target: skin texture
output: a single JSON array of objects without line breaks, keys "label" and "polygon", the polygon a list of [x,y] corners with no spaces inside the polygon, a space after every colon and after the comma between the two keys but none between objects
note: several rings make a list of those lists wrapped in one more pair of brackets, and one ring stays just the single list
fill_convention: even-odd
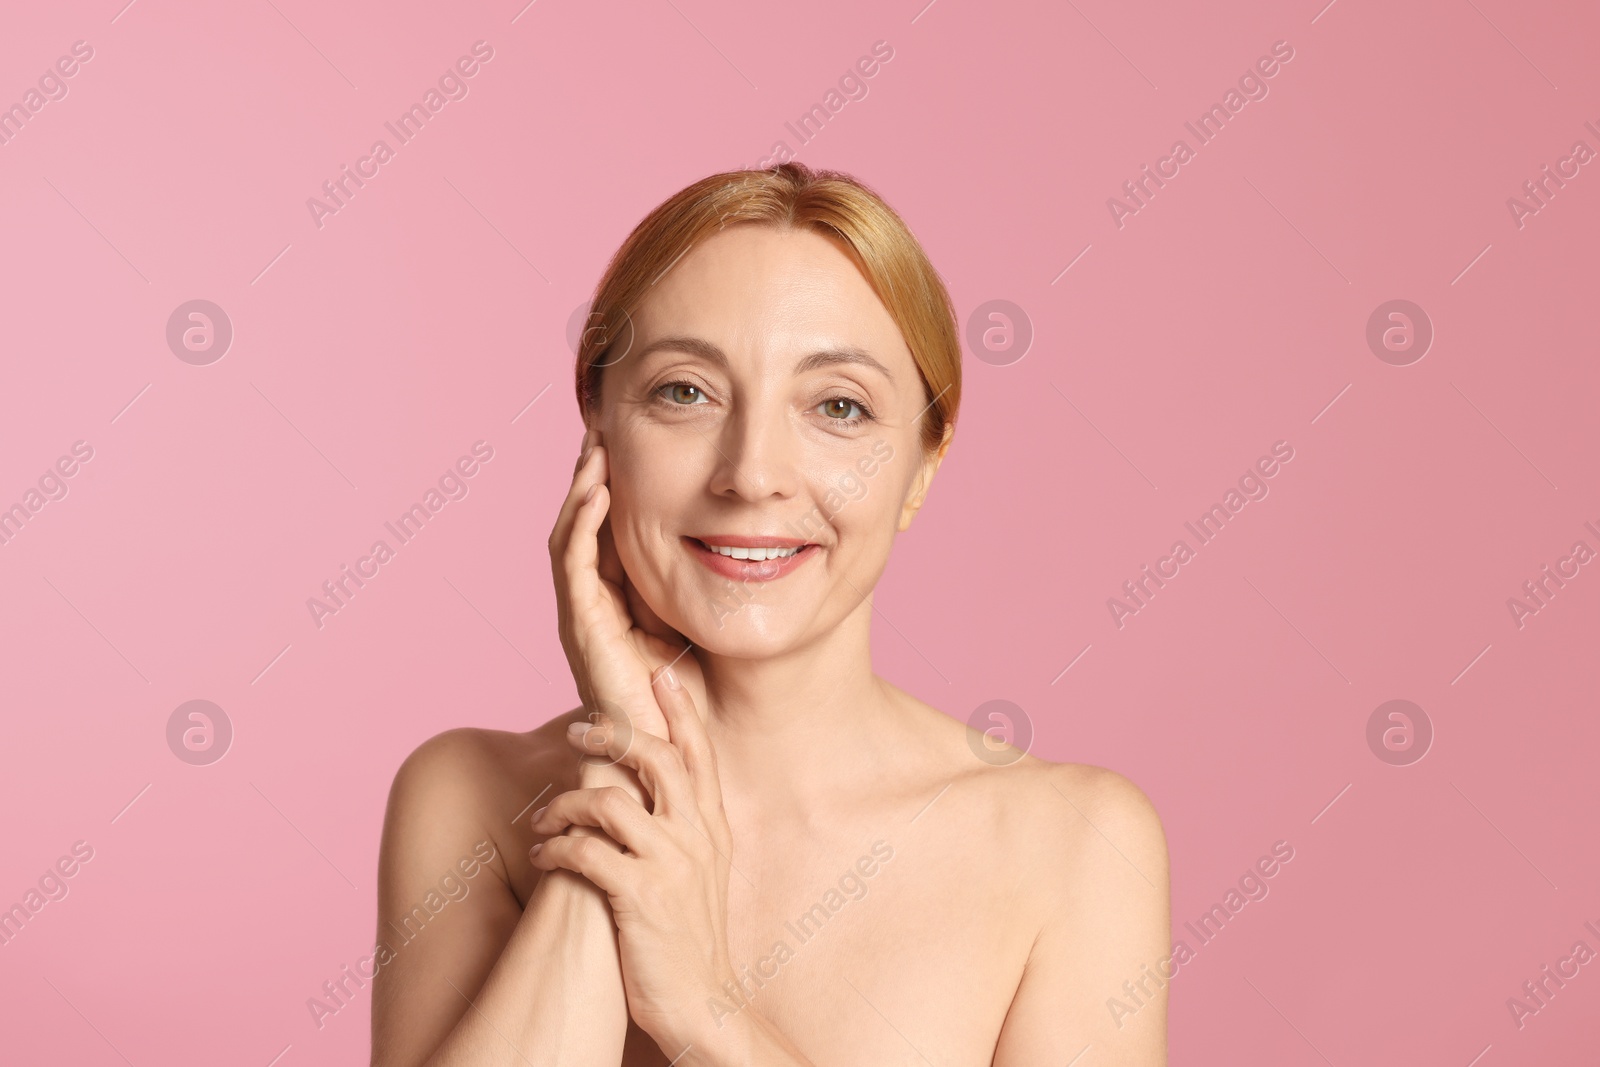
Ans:
[{"label": "skin texture", "polygon": [[[889,314],[839,245],[818,233],[746,224],[725,229],[681,257],[634,314],[635,348],[606,368],[572,487],[550,540],[564,647],[585,705],[525,734],[459,728],[429,740],[403,764],[391,792],[380,861],[380,938],[461,858],[486,839],[495,853],[471,886],[380,968],[374,990],[374,1064],[816,1064],[1067,1064],[1148,1066],[1165,1062],[1166,991],[1147,975],[1170,953],[1167,851],[1159,820],[1143,792],[1115,772],[1010,752],[872,674],[869,650],[872,588],[926,496],[944,452],[924,454],[917,433],[928,400],[910,352]],[[738,585],[709,570],[684,537],[801,536],[817,546],[782,579]],[[806,359],[847,349],[879,364]],[[1111,997],[1137,1010],[1115,1017]]]}]

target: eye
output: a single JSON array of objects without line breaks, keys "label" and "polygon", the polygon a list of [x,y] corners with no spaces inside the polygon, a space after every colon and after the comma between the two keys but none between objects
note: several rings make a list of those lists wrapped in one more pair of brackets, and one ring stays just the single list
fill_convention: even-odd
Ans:
[{"label": "eye", "polygon": [[827,399],[818,406],[818,410],[829,418],[842,421],[858,421],[870,417],[870,413],[859,403],[843,396]]},{"label": "eye", "polygon": [[671,403],[681,406],[692,406],[706,402],[703,391],[697,386],[691,383],[682,381],[669,383],[661,387],[658,392]]}]

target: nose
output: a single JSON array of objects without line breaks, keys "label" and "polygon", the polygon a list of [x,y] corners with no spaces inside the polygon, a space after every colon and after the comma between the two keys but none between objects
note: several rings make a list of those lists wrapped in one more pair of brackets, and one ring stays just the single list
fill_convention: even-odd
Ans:
[{"label": "nose", "polygon": [[795,496],[799,485],[797,462],[798,443],[786,412],[776,408],[746,404],[740,406],[708,438],[716,451],[715,466],[709,489],[717,495],[757,503]]}]

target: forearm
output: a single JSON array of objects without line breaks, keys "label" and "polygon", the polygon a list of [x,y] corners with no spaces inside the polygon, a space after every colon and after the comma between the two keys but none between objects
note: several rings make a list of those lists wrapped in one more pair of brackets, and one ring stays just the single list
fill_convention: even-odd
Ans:
[{"label": "forearm", "polygon": [[584,878],[561,870],[543,874],[510,938],[480,990],[455,1027],[422,1067],[615,1067],[620,1062],[628,1021],[614,924],[604,895]]}]

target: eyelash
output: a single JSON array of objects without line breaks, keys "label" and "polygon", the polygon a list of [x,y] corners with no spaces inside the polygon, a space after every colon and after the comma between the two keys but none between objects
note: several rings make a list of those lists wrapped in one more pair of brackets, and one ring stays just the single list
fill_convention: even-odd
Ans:
[{"label": "eyelash", "polygon": [[[866,403],[848,394],[840,393],[820,401],[816,408],[835,400],[843,400],[859,411],[858,418],[836,418],[825,416],[830,422],[845,423],[863,423],[876,421],[876,416]],[[703,387],[691,380],[677,379],[663,383],[654,390],[654,395],[663,403],[670,407],[683,408],[698,406],[698,404],[678,404],[670,398],[669,391],[680,386],[695,389],[703,399],[707,391]]]}]

